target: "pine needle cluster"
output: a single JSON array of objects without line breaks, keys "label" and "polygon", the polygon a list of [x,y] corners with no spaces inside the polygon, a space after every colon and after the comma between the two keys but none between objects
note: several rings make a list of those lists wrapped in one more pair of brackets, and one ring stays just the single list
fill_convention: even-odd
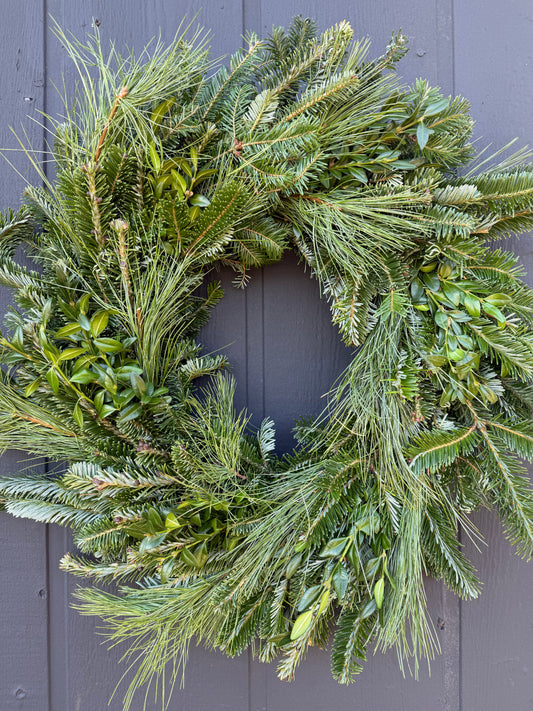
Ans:
[{"label": "pine needle cluster", "polygon": [[[438,646],[426,610],[424,575],[432,575],[465,599],[477,596],[481,585],[457,538],[460,525],[469,530],[468,514],[482,505],[495,508],[519,554],[529,558],[533,551],[533,498],[524,461],[533,458],[533,291],[525,285],[517,257],[491,243],[533,227],[533,168],[524,154],[472,167],[471,120],[465,99],[446,97],[422,80],[407,88],[398,81],[394,69],[406,50],[405,37],[395,35],[382,58],[369,59],[367,42],[356,42],[346,21],[319,35],[312,21],[297,17],[287,31],[277,27],[265,41],[252,34],[224,67],[209,62],[204,35],[186,29],[168,49],[158,45],[137,59],[104,52],[97,34],[85,44],[59,34],[81,76],[76,101],[66,96],[66,118],[51,122],[56,178],[26,189],[23,210],[5,213],[0,220],[0,283],[11,288],[14,300],[0,338],[0,448],[15,448],[57,463],[46,475],[16,474],[0,481],[0,501],[10,514],[71,527],[77,551],[64,557],[61,568],[98,583],[119,582],[120,593],[85,587],[78,592],[82,612],[104,618],[112,641],[126,641],[138,672],[125,700],[128,705],[137,686],[157,681],[171,661],[174,679],[193,639],[234,656],[252,645],[261,661],[278,660],[279,677],[291,680],[309,645],[327,646],[333,625],[332,673],[343,684],[360,672],[369,646],[396,647],[402,664],[432,657]],[[246,286],[251,269],[277,261],[286,249],[294,248],[317,280],[342,339],[353,348],[353,360],[330,392],[326,411],[297,425],[295,451],[276,456],[274,423],[267,418],[255,432],[245,412],[236,412],[225,357],[203,355],[197,336],[223,292],[212,276],[220,263],[234,268],[237,286]],[[21,245],[36,264],[34,270],[20,264],[15,256]]]}]

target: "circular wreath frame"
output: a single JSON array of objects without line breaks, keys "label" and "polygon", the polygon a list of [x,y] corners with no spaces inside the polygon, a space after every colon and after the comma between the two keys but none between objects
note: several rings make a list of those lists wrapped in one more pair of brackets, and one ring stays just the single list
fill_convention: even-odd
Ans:
[{"label": "circular wreath frame", "polygon": [[[103,616],[112,641],[127,640],[140,668],[125,698],[128,707],[136,687],[159,676],[170,659],[184,662],[191,638],[236,655],[256,641],[256,653],[265,662],[280,656],[278,675],[289,680],[310,644],[326,647],[333,623],[332,675],[344,684],[361,670],[368,645],[397,646],[401,659],[431,657],[438,646],[426,610],[423,574],[438,578],[462,597],[476,597],[480,583],[457,538],[459,524],[469,531],[468,514],[482,504],[495,507],[517,552],[530,558],[533,547],[533,498],[523,460],[533,458],[533,292],[524,283],[516,255],[491,247],[491,241],[521,232],[533,225],[533,170],[523,153],[475,167],[470,139],[472,124],[465,99],[445,97],[421,79],[407,89],[396,79],[394,68],[406,50],[405,37],[395,34],[384,56],[369,61],[367,42],[355,42],[346,21],[318,35],[313,21],[297,17],[287,32],[277,27],[265,41],[252,34],[226,67],[212,67],[203,34],[186,30],[169,48],[157,47],[149,59],[105,58],[97,32],[86,44],[58,35],[83,70],[94,64],[75,105],[66,97],[66,120],[52,122],[57,178],[25,191],[25,208],[2,216],[0,235],[0,282],[12,288],[17,308],[9,311],[1,341],[0,444],[69,464],[65,472],[13,476],[0,481],[0,499],[11,514],[72,527],[78,552],[64,557],[61,568],[97,582],[122,582],[119,595],[88,587],[78,591],[83,613]],[[222,293],[216,281],[200,297],[198,289],[220,263],[235,269],[237,285],[245,287],[251,268],[276,261],[292,246],[319,282],[343,341],[354,349],[352,362],[330,392],[327,408],[319,417],[297,423],[295,451],[276,456],[274,425],[269,418],[254,432],[245,413],[234,412],[232,379],[223,373],[225,357],[202,355],[196,336]],[[35,272],[16,262],[15,252],[21,243],[39,266]]]}]

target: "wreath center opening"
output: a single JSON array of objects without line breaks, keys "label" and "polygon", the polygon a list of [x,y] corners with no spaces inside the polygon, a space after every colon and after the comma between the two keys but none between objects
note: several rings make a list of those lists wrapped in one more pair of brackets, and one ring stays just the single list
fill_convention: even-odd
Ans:
[{"label": "wreath center opening", "polygon": [[281,261],[253,272],[246,289],[237,289],[231,284],[235,274],[229,269],[222,269],[216,276],[224,290],[224,296],[200,334],[205,353],[220,352],[228,357],[231,375],[235,378],[235,410],[247,409],[253,426],[258,426],[265,417],[273,418],[276,426],[276,451],[281,454],[294,448],[293,428],[298,419],[318,416],[326,404],[326,394],[351,360],[353,349],[345,345],[332,321],[328,302],[320,297],[319,285],[293,251],[288,251]]}]

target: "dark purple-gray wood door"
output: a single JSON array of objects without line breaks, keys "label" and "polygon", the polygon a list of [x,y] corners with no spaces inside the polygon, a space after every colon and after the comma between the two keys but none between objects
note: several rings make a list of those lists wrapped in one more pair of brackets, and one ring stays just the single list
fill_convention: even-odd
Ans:
[{"label": "dark purple-gray wood door", "polygon": [[[474,517],[490,546],[479,551],[467,546],[487,587],[479,601],[461,603],[434,581],[427,586],[432,619],[440,620],[438,633],[443,653],[432,663],[431,676],[423,669],[418,683],[399,674],[394,653],[370,659],[356,685],[341,688],[330,678],[328,655],[313,650],[292,685],[277,681],[274,668],[257,664],[246,654],[234,660],[198,649],[192,653],[184,689],[176,691],[170,709],[186,711],[323,711],[326,707],[346,711],[523,711],[533,708],[533,686],[529,677],[533,659],[533,567],[514,557],[493,515],[482,513]],[[530,0],[406,1],[373,0],[287,3],[280,0],[203,0],[198,22],[213,29],[213,55],[224,55],[238,46],[244,29],[267,33],[274,24],[287,24],[297,12],[316,18],[322,28],[347,17],[358,35],[371,37],[376,55],[382,51],[393,30],[400,28],[409,36],[411,51],[400,67],[406,82],[421,76],[451,92],[469,96],[481,147],[492,141],[497,147],[519,135],[521,145],[532,139],[533,91],[533,7]],[[58,559],[70,544],[64,530],[0,515],[1,547],[0,562],[0,711],[103,711],[121,672],[116,651],[107,651],[95,634],[99,621],[80,617],[68,607],[76,581],[57,571]],[[232,290],[228,274],[221,275],[229,291],[203,335],[209,349],[222,348],[229,354],[239,383],[237,397],[259,419],[268,414],[278,422],[280,448],[290,447],[293,418],[321,410],[321,399],[350,356],[329,322],[328,307],[320,301],[317,286],[290,255],[282,263],[256,274],[246,292]],[[139,48],[160,31],[164,40],[170,41],[182,16],[196,13],[197,3],[177,0],[1,0],[0,147],[17,146],[8,127],[24,125],[35,149],[43,149],[43,134],[39,112],[59,113],[60,101],[50,82],[60,83],[64,71],[68,87],[75,79],[58,41],[50,34],[51,17],[79,37],[90,30],[93,17],[100,21],[103,38]],[[36,181],[23,155],[6,153],[21,175],[2,165],[0,207],[17,206],[25,179]],[[29,464],[21,455],[9,453],[2,460],[2,473],[14,473]],[[526,267],[533,267],[532,243],[527,237],[509,246],[520,251]],[[110,704],[113,711],[121,710],[120,691]],[[9,302],[9,294],[1,292],[3,309]],[[147,711],[159,708],[149,699]],[[143,708],[141,698],[132,711]]]}]

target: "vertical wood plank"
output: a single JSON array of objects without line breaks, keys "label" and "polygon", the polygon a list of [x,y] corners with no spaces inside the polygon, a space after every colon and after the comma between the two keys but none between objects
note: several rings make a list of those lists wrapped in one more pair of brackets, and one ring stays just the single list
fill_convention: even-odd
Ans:
[{"label": "vertical wood plank", "polygon": [[[2,631],[0,649],[0,708],[5,710],[48,711],[47,579],[46,528],[33,522],[14,519],[6,513],[0,513],[0,537],[2,541],[2,553],[0,559],[0,627]],[[0,147],[9,149],[4,154],[13,164],[13,169],[2,160],[0,209],[19,208],[25,178],[35,182],[36,176],[28,167],[28,161],[20,152],[12,151],[19,146],[8,128],[11,124],[20,135],[20,126],[23,122],[34,150],[40,151],[43,147],[43,132],[40,126],[27,120],[28,115],[39,121],[39,110],[43,110],[43,5],[41,0],[22,0],[18,3],[4,3],[2,7],[1,53],[3,70],[0,76]],[[40,463],[30,461],[20,452],[10,452],[3,456],[0,465],[1,475],[15,474],[20,470]],[[0,291],[0,313],[4,314],[10,302],[9,291],[3,287]]]},{"label": "vertical wood plank", "polygon": [[325,395],[350,361],[354,349],[345,347],[340,338],[336,327],[332,324],[329,306],[326,301],[320,299],[318,282],[304,271],[295,254],[291,253],[280,263],[268,267],[264,274],[264,337],[262,359],[263,364],[265,413],[273,417],[277,426],[277,448],[280,453],[290,451],[294,445],[292,430],[298,418],[318,415],[326,405]]},{"label": "vertical wood plank", "polygon": [[[14,519],[6,513],[0,513],[0,535],[2,542],[2,555],[0,559],[0,601],[1,605],[0,622],[2,632],[0,650],[0,708],[10,711],[48,711],[48,679],[47,608],[46,527],[24,520]],[[2,456],[1,469],[2,474],[16,474],[20,467],[20,457],[10,453]]]},{"label": "vertical wood plank", "polygon": [[[440,606],[441,612],[438,633],[441,638],[443,685],[442,711],[458,711],[462,708],[461,693],[461,626],[462,602],[459,597],[442,585],[440,589]],[[454,19],[453,14],[453,0],[436,0],[435,7],[436,32],[435,39],[435,73],[436,83],[442,88],[444,95],[455,95]],[[422,53],[418,49],[417,56]]]},{"label": "vertical wood plank", "polygon": [[[263,359],[264,367],[264,414],[273,416],[278,426],[278,444],[281,452],[293,445],[290,431],[296,416],[320,412],[321,397],[329,388],[349,357],[330,321],[327,305],[319,300],[317,284],[311,281],[292,256],[265,270],[263,316],[264,343],[262,354],[249,355],[249,360]],[[403,678],[398,669],[394,652],[369,658],[362,675],[352,688],[340,687],[331,679],[327,654],[311,650],[308,660],[297,673],[295,681],[290,686],[276,680],[273,666],[261,671],[258,664],[252,665],[250,711],[271,711],[288,708],[316,710],[332,706],[342,711],[357,708],[379,711],[390,708],[415,710],[438,709],[445,711],[459,711],[458,649],[459,645],[459,603],[440,584],[430,581],[427,586],[430,615],[435,625],[440,617],[445,627],[436,631],[443,653],[432,664],[432,674],[422,669],[420,682]],[[453,38],[451,32],[451,1],[429,5],[423,1],[393,4],[378,0],[356,4],[307,2],[302,8],[279,2],[261,2],[260,12],[254,11],[253,18],[263,34],[269,32],[273,24],[286,26],[296,12],[315,18],[321,30],[345,18],[351,21],[356,37],[371,37],[371,57],[382,53],[394,30],[401,28],[410,40],[411,50],[398,69],[407,82],[424,75],[432,83],[440,83],[447,94],[453,90]]]},{"label": "vertical wood plank", "polygon": [[[64,530],[53,527],[50,546],[53,625],[51,629],[52,698],[51,711],[90,711],[107,708],[107,703],[125,667],[119,664],[121,649],[107,650],[98,634],[100,619],[81,617],[69,607],[78,581],[56,569],[59,559],[72,545]],[[198,9],[195,2],[175,2],[171,0],[132,0],[109,3],[102,0],[48,0],[48,10],[64,29],[81,38],[92,31],[92,20],[98,20],[103,44],[113,39],[121,50],[131,46],[138,52],[154,37],[160,34],[164,42],[171,41],[182,18],[192,19]],[[248,708],[247,659],[230,660],[220,654],[211,654],[202,649],[193,649],[186,673],[185,689],[175,689],[171,709],[181,710],[210,711],[214,708],[230,711],[244,711]],[[231,273],[213,274],[214,281],[220,278],[228,294],[221,307],[219,318],[211,324],[205,338],[205,352],[220,348],[229,354],[242,386],[237,393],[237,406],[244,406],[246,397],[246,337],[239,327],[246,323],[245,294],[231,287]],[[242,3],[235,0],[206,0],[196,22],[212,31],[212,56],[216,57],[234,50],[241,43],[242,17]],[[47,60],[49,78],[60,85],[63,72],[67,87],[72,90],[75,78],[72,68],[59,42],[48,32]],[[120,687],[109,707],[110,711],[121,711],[124,688]],[[54,114],[61,112],[60,101],[50,93],[47,112]],[[159,710],[160,706],[151,694],[145,711]],[[143,693],[139,693],[134,708],[143,708]]]},{"label": "vertical wood plank", "polygon": [[[464,710],[481,708],[487,711],[499,711],[504,708],[533,709],[533,688],[531,682],[533,651],[533,631],[532,612],[533,566],[517,558],[507,542],[495,515],[483,512],[475,516],[474,521],[486,539],[488,546],[479,551],[467,543],[466,551],[473,559],[485,587],[479,600],[462,604],[462,701]],[[469,98],[476,123],[475,135],[481,138],[478,145],[481,149],[491,142],[493,151],[519,135],[515,148],[532,142],[533,136],[531,121],[533,110],[532,74],[533,60],[533,8],[529,0],[514,0],[504,4],[472,0],[467,3],[456,3],[454,16],[455,40],[456,90]],[[497,245],[518,252],[529,274],[528,283],[533,285],[533,236],[523,236]]]}]

